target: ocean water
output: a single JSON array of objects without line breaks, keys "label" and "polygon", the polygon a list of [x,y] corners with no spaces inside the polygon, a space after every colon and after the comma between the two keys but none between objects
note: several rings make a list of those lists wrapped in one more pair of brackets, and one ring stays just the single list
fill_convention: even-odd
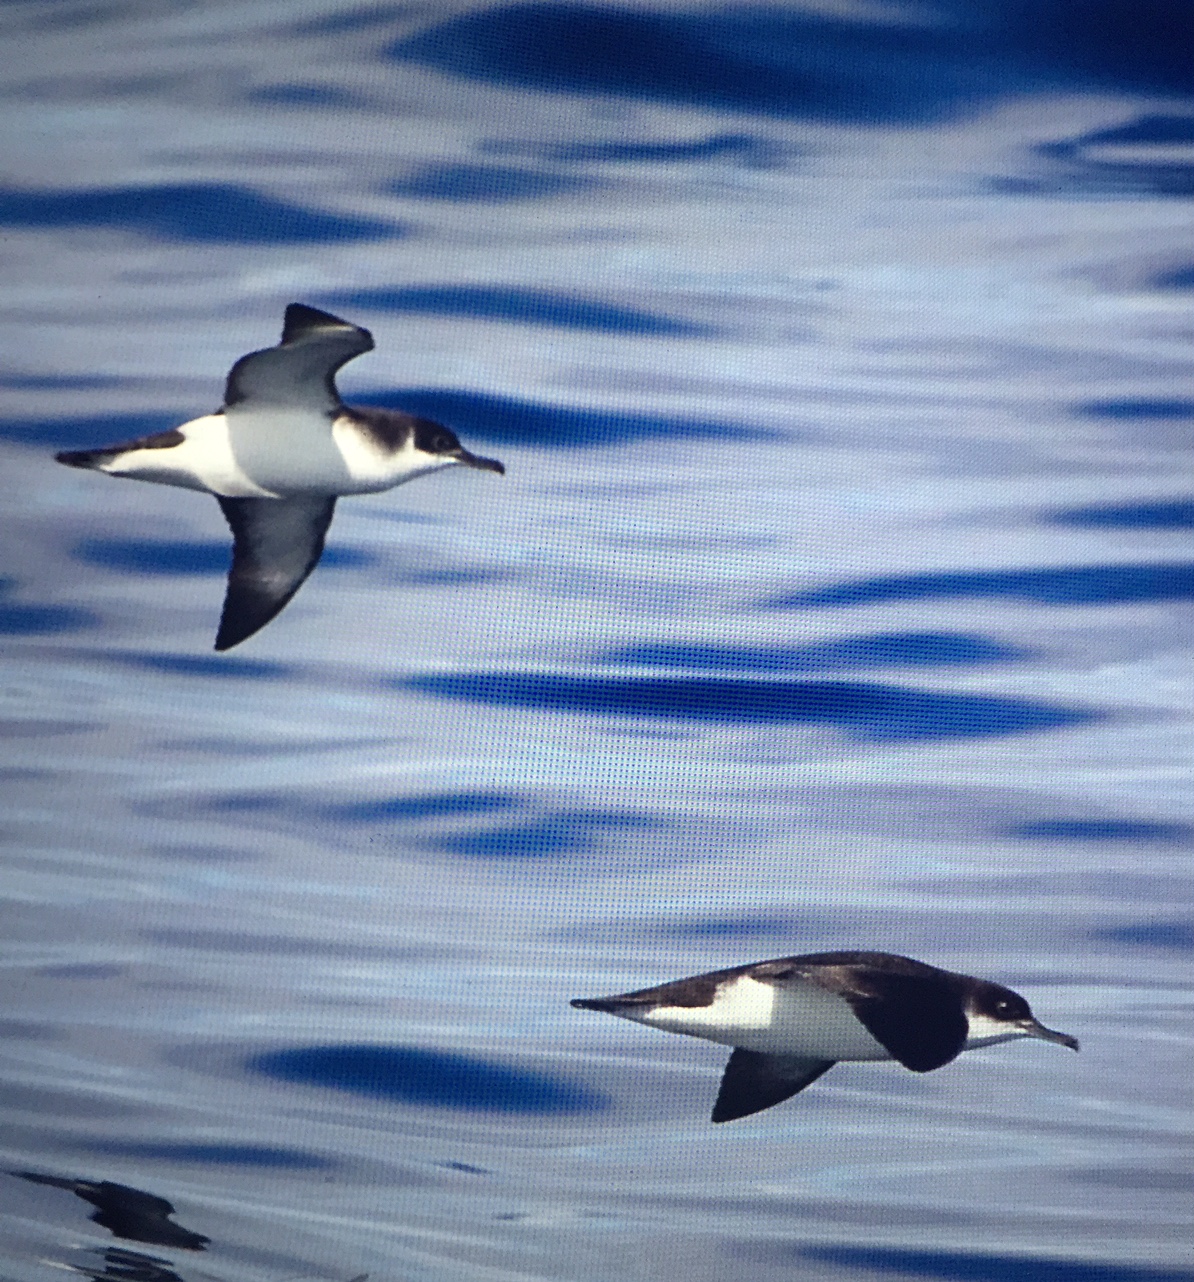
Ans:
[{"label": "ocean water", "polygon": [[[0,1166],[0,1277],[204,1282],[777,1279],[1160,1282],[1194,1279],[1190,1084],[1194,879],[1192,347],[1194,116],[1190,10],[1176,3],[650,4],[107,3],[4,6],[0,490],[6,763]],[[51,453],[164,429],[216,407],[232,360],[275,341],[287,302],[324,306],[374,330],[378,349],[342,371],[346,399],[428,413],[507,466],[505,478],[463,470],[339,505],[324,562],[277,621],[229,655],[212,654],[229,538],[210,498],[59,468]],[[840,948],[892,950],[1014,986],[1082,1052],[1022,1041],[975,1052],[926,1077],[889,1065],[841,1065],[796,1100],[724,1127],[708,1123],[725,1050],[569,1008],[568,1001],[766,957]]]}]

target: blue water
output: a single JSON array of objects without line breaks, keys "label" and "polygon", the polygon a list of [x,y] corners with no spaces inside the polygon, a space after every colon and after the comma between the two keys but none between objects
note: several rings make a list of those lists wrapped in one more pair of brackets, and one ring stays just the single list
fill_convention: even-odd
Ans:
[{"label": "blue water", "polygon": [[[6,639],[0,1274],[27,1282],[81,1276],[191,1282],[828,1279],[1161,1282],[1194,1279],[1190,1066],[1194,885],[1190,328],[1194,115],[1189,9],[1174,3],[676,6],[256,4],[158,7],[8,4],[2,176],[0,628]],[[157,432],[216,407],[232,360],[276,340],[287,302],[328,307],[372,328],[378,347],[340,375],[347,398],[441,418],[508,473],[458,472],[339,504],[323,563],[282,615],[232,654],[212,653],[229,547],[218,506],[203,496],[58,467],[51,453]],[[567,1001],[766,957],[839,948],[890,950],[1013,985],[1082,1052],[1022,1041],[975,1052],[925,1077],[888,1065],[841,1065],[794,1101],[721,1128],[708,1123],[725,1051],[570,1008]]]}]

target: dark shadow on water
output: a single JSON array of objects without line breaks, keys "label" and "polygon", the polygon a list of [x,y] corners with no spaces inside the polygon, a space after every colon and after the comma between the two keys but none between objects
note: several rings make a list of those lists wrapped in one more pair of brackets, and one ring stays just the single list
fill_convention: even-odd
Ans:
[{"label": "dark shadow on water", "polygon": [[123,573],[171,576],[227,575],[231,559],[231,542],[97,539],[89,539],[78,543],[73,550],[74,556],[85,562]]},{"label": "dark shadow on water", "polygon": [[1194,143],[1194,115],[1170,115],[1150,113],[1123,124],[1089,132],[1081,136],[1084,142],[1094,144],[1146,144],[1161,145]]},{"label": "dark shadow on water", "polygon": [[1123,1166],[1119,1167],[1100,1167],[1084,1169],[1072,1169],[1065,1172],[1066,1178],[1077,1183],[1121,1190],[1130,1189],[1161,1193],[1179,1193],[1188,1194],[1194,1190],[1194,1173],[1187,1171],[1165,1171]]},{"label": "dark shadow on water", "polygon": [[118,977],[126,973],[126,967],[118,963],[95,963],[67,963],[37,967],[33,973],[43,977],[76,981],[85,980],[101,980]]},{"label": "dark shadow on water", "polygon": [[593,849],[603,834],[634,829],[644,830],[660,826],[650,816],[631,813],[576,810],[554,813],[523,823],[488,829],[476,829],[439,835],[426,841],[425,846],[451,854],[487,858],[540,858]]},{"label": "dark shadow on water", "polygon": [[200,813],[245,814],[287,814],[307,820],[318,819],[341,825],[374,825],[397,821],[410,822],[447,817],[482,815],[511,810],[522,804],[518,795],[486,791],[451,793],[412,794],[347,802],[323,801],[303,790],[253,791],[209,795],[195,800],[195,809]]},{"label": "dark shadow on water", "polygon": [[1169,270],[1154,277],[1150,283],[1156,288],[1170,290],[1187,290],[1194,289],[1194,264]]},{"label": "dark shadow on water", "polygon": [[[789,151],[768,139],[750,133],[728,133],[710,134],[703,139],[676,141],[647,141],[633,142],[614,139],[603,141],[540,146],[538,153],[550,159],[563,162],[636,163],[671,164],[730,159],[751,168],[774,168],[782,164]],[[509,144],[493,143],[492,149],[500,150]]]},{"label": "dark shadow on water", "polygon": [[363,399],[369,404],[411,412],[446,424],[463,435],[494,443],[521,444],[546,448],[579,448],[624,444],[644,438],[710,438],[752,440],[772,438],[775,433],[741,424],[636,413],[619,410],[583,409],[551,405],[462,390],[427,388],[401,388],[371,392]]},{"label": "dark shadow on water", "polygon": [[347,109],[364,106],[367,100],[360,95],[327,85],[315,84],[290,83],[256,88],[246,95],[246,99],[251,102],[298,108]]},{"label": "dark shadow on water", "polygon": [[873,1246],[859,1247],[842,1245],[776,1249],[774,1257],[794,1260],[813,1260],[831,1266],[918,1278],[941,1279],[945,1282],[1192,1282],[1194,1271],[1159,1268],[1143,1265],[1092,1262],[1010,1254],[968,1253]]},{"label": "dark shadow on water", "polygon": [[366,308],[388,312],[460,317],[591,331],[679,337],[708,334],[705,327],[637,309],[617,306],[586,295],[562,291],[504,286],[447,284],[442,285],[371,289],[322,296],[330,306]]},{"label": "dark shadow on water", "polygon": [[146,929],[138,933],[144,938],[169,949],[190,949],[236,956],[266,956],[304,958],[332,958],[416,963],[435,960],[454,955],[451,950],[428,944],[369,944],[341,938],[330,940],[314,935],[302,936],[213,929]]},{"label": "dark shadow on water", "polygon": [[11,1171],[13,1175],[30,1182],[67,1190],[95,1207],[90,1219],[116,1236],[129,1240],[196,1251],[204,1250],[210,1239],[204,1235],[191,1232],[170,1220],[175,1210],[172,1204],[164,1199],[135,1188],[106,1181],[91,1181],[46,1175],[25,1171]]},{"label": "dark shadow on water", "polygon": [[631,917],[583,923],[553,931],[550,937],[601,944],[667,944],[686,941],[741,940],[780,938],[795,940],[806,934],[824,930],[836,922],[809,914],[796,915],[764,910],[704,916],[671,916]]},{"label": "dark shadow on water", "polygon": [[1045,605],[1100,605],[1188,599],[1194,597],[1194,561],[998,570],[949,571],[862,579],[776,596],[761,603],[765,608],[780,609],[848,606],[940,598],[1007,598]]},{"label": "dark shadow on water", "polygon": [[273,661],[242,658],[235,656],[221,657],[202,655],[140,653],[108,651],[95,654],[96,659],[130,668],[181,676],[210,677],[224,680],[233,679],[280,680],[293,677],[298,670],[295,666]]},{"label": "dark shadow on water", "polygon": [[502,203],[514,201],[540,199],[594,188],[598,184],[590,179],[571,174],[559,174],[540,170],[462,162],[423,164],[403,177],[386,182],[385,189],[394,195],[457,202]]},{"label": "dark shadow on water", "polygon": [[514,794],[490,791],[455,793],[417,794],[331,805],[321,808],[324,815],[337,821],[351,823],[371,823],[387,820],[415,821],[442,817],[487,814],[513,809],[521,805],[521,798]]},{"label": "dark shadow on water", "polygon": [[482,1058],[413,1047],[369,1045],[328,1045],[299,1047],[265,1053],[246,1062],[248,1070],[291,1083],[347,1091],[377,1099],[446,1109],[541,1116],[599,1112],[610,1106],[607,1098],[568,1078],[526,1070]]},{"label": "dark shadow on water", "polygon": [[503,571],[456,569],[444,568],[434,569],[418,569],[408,568],[392,571],[386,575],[387,581],[397,587],[418,588],[463,587],[499,581],[510,577]]},{"label": "dark shadow on water", "polygon": [[[0,419],[0,438],[26,445],[65,449],[96,447],[114,444],[170,430],[194,414],[181,413],[159,413],[83,416],[43,419]],[[46,458],[47,468],[61,467],[54,460]]]},{"label": "dark shadow on water", "polygon": [[81,733],[100,729],[103,723],[96,721],[91,722],[43,719],[28,717],[0,717],[0,736],[11,738],[36,738],[60,735]]},{"label": "dark shadow on water", "polygon": [[844,122],[925,122],[984,105],[1000,94],[1097,88],[1185,94],[1191,90],[1192,18],[1171,0],[1037,0],[1031,5],[976,6],[966,0],[942,0],[907,17],[889,6],[882,15],[742,5],[649,12],[627,6],[548,2],[500,5],[449,17],[391,45],[389,56],[483,82],[548,91],[669,101],[773,116]]},{"label": "dark shadow on water", "polygon": [[449,73],[498,84],[555,91],[604,94],[689,103],[775,115],[837,119],[930,118],[958,94],[943,74],[930,76],[922,63],[936,60],[934,32],[925,30],[919,41],[894,23],[886,28],[887,58],[866,45],[875,38],[864,27],[803,15],[784,15],[746,9],[737,14],[654,13],[582,4],[534,3],[496,7],[448,19],[392,46],[391,57],[428,65]]},{"label": "dark shadow on water", "polygon": [[1091,931],[1091,938],[1109,942],[1190,952],[1194,952],[1194,923],[1187,920],[1175,921],[1156,921],[1127,924],[1115,927],[1099,928]]},{"label": "dark shadow on water", "polygon": [[[193,800],[190,808],[195,812],[228,815],[243,815],[290,814],[296,817],[304,817],[308,814],[306,804],[298,794],[293,792],[238,792],[226,794],[215,794]],[[140,808],[141,812],[149,815],[178,814],[177,803],[172,800],[167,809],[151,803]]]},{"label": "dark shadow on water", "polygon": [[1096,818],[1075,818],[1042,819],[1024,823],[1006,830],[1006,835],[1029,840],[1140,843],[1159,843],[1184,846],[1194,844],[1194,826],[1178,823],[1134,819]]},{"label": "dark shadow on water", "polygon": [[[74,547],[74,555],[83,561],[123,573],[174,576],[227,575],[231,559],[231,535],[228,542],[101,539],[84,540]],[[328,546],[319,562],[321,567],[352,568],[375,563],[374,555],[353,548]]]},{"label": "dark shadow on water", "polygon": [[1194,139],[1194,116],[1149,114],[1127,123],[1033,146],[1020,175],[995,180],[991,187],[1002,194],[1122,198],[1188,197],[1194,193],[1194,167],[1187,148]]},{"label": "dark shadow on water", "polygon": [[750,725],[807,723],[832,725],[858,739],[874,741],[911,740],[1012,734],[1051,729],[1088,722],[1100,715],[1092,711],[1012,697],[930,692],[869,683],[761,680],[722,678],[602,678],[498,671],[485,673],[430,674],[400,679],[396,685],[439,698],[459,699],[496,706],[593,715],[657,718],[716,724]]},{"label": "dark shadow on water", "polygon": [[100,375],[66,375],[0,373],[0,388],[16,390],[42,390],[46,391],[69,390],[96,390],[117,386],[126,381],[116,376]]},{"label": "dark shadow on water", "polygon": [[[510,793],[487,791],[418,794],[337,802],[311,796],[307,789],[198,793],[182,804],[177,798],[137,804],[136,813],[155,817],[212,816],[277,823],[285,827],[331,825],[342,835],[350,828],[365,832],[369,852],[385,856],[395,849],[433,851],[459,857],[502,860],[544,859],[605,848],[611,838],[620,838],[620,847],[641,848],[640,834],[653,834],[665,826],[661,818],[642,811],[562,808]],[[255,952],[293,951],[294,940],[214,935],[204,932],[195,946]],[[395,944],[379,954],[396,958],[411,955],[411,950]],[[339,955],[349,955],[336,945],[319,945]],[[176,937],[182,947],[194,932],[184,932]]]},{"label": "dark shadow on water", "polygon": [[1084,416],[1099,419],[1122,420],[1166,420],[1194,418],[1194,399],[1129,398],[1125,399],[1098,400],[1080,403],[1074,407],[1075,411]]},{"label": "dark shadow on water", "polygon": [[710,643],[640,643],[599,655],[599,662],[696,670],[729,670],[784,673],[835,671],[897,666],[916,667],[947,666],[1019,661],[1035,657],[1035,651],[978,636],[943,632],[921,632],[860,635],[800,646],[788,645],[739,646]]},{"label": "dark shadow on water", "polygon": [[98,1154],[180,1163],[294,1170],[330,1169],[337,1164],[317,1154],[300,1150],[262,1145],[223,1143],[157,1143],[114,1140],[86,1143],[82,1147]]},{"label": "dark shadow on water", "polygon": [[16,585],[14,580],[0,577],[0,635],[48,635],[81,630],[96,625],[99,620],[92,612],[74,607],[29,603],[18,603],[5,599]]},{"label": "dark shadow on water", "polygon": [[44,190],[0,189],[0,226],[45,230],[95,228],[132,232],[178,242],[269,245],[332,243],[396,237],[406,233],[400,225],[306,209],[236,185],[191,183],[90,189]]},{"label": "dark shadow on water", "polygon": [[1059,510],[1049,514],[1048,519],[1057,524],[1099,528],[1182,529],[1194,529],[1194,498],[1111,504],[1095,504]]},{"label": "dark shadow on water", "polygon": [[[260,851],[211,843],[205,844],[199,842],[181,843],[146,846],[146,852],[170,861],[183,860],[194,863],[220,865],[254,861],[260,858]],[[213,747],[218,751],[222,744],[209,742],[201,745],[205,751]],[[160,942],[171,942],[167,939]]]}]

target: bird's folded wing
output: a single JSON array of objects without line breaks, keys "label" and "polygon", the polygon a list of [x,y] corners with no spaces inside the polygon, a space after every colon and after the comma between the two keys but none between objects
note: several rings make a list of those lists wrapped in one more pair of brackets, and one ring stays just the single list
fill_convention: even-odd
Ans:
[{"label": "bird's folded wing", "polygon": [[221,497],[217,498],[234,536],[234,548],[225,601],[215,645],[216,650],[226,650],[246,639],[275,617],[290,600],[320,559],[335,506],[335,497],[315,496],[283,499]]},{"label": "bird's folded wing", "polygon": [[833,1066],[834,1060],[762,1054],[738,1048],[734,1050],[727,1065],[712,1115],[713,1123],[725,1122],[749,1115],[784,1101],[805,1088]]},{"label": "bird's folded wing", "polygon": [[879,991],[841,991],[858,1019],[877,1041],[899,1062],[913,1071],[926,1072],[940,1067],[954,1059],[964,1047],[969,1028],[961,993],[944,988],[935,979],[904,975],[886,975],[876,987],[873,976],[868,987]]},{"label": "bird's folded wing", "polygon": [[370,332],[323,311],[294,303],[287,308],[281,344],[249,354],[236,361],[227,377],[225,408],[268,409],[282,406],[334,410],[341,404],[333,378],[340,367],[353,358],[374,348]]}]

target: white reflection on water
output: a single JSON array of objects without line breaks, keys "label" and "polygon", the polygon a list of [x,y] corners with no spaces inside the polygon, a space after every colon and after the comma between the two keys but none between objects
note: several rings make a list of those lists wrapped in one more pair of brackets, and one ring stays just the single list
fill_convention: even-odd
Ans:
[{"label": "white reflection on water", "polygon": [[[783,31],[716,15],[722,97],[690,84],[659,49],[700,35],[679,9],[616,11],[660,61],[653,81],[607,60],[584,85],[562,52],[552,94],[480,8],[442,15],[250,5],[157,11],[8,8],[19,49],[6,100],[3,497],[8,777],[4,1168],[149,1190],[208,1251],[116,1240],[69,1189],[6,1178],[3,1251],[15,1276],[295,1277],[853,1277],[1178,1279],[1189,1274],[1190,701],[1189,170],[1171,65],[1157,51],[1117,78],[1114,49],[1076,41],[1087,82],[1027,64],[1011,24],[983,86],[937,45],[950,90],[900,97],[910,63],[891,61],[853,110],[784,97]],[[377,334],[378,350],[345,371],[346,395],[434,412],[508,464],[500,486],[466,474],[342,506],[324,563],[285,613],[234,656],[211,656],[226,532],[211,500],[58,469],[49,451],[163,428],[212,406],[234,357],[274,340],[285,302],[336,307]],[[573,1012],[566,1000],[770,955],[857,946],[897,951],[1011,984],[1084,1044],[1077,1058],[1029,1044],[994,1048],[922,1079],[888,1066],[848,1066],[791,1103],[723,1129],[706,1121],[723,1053]],[[731,62],[763,30],[772,77],[748,91]],[[533,4],[517,19],[530,49],[565,11]],[[870,36],[838,48],[848,89]]]}]

